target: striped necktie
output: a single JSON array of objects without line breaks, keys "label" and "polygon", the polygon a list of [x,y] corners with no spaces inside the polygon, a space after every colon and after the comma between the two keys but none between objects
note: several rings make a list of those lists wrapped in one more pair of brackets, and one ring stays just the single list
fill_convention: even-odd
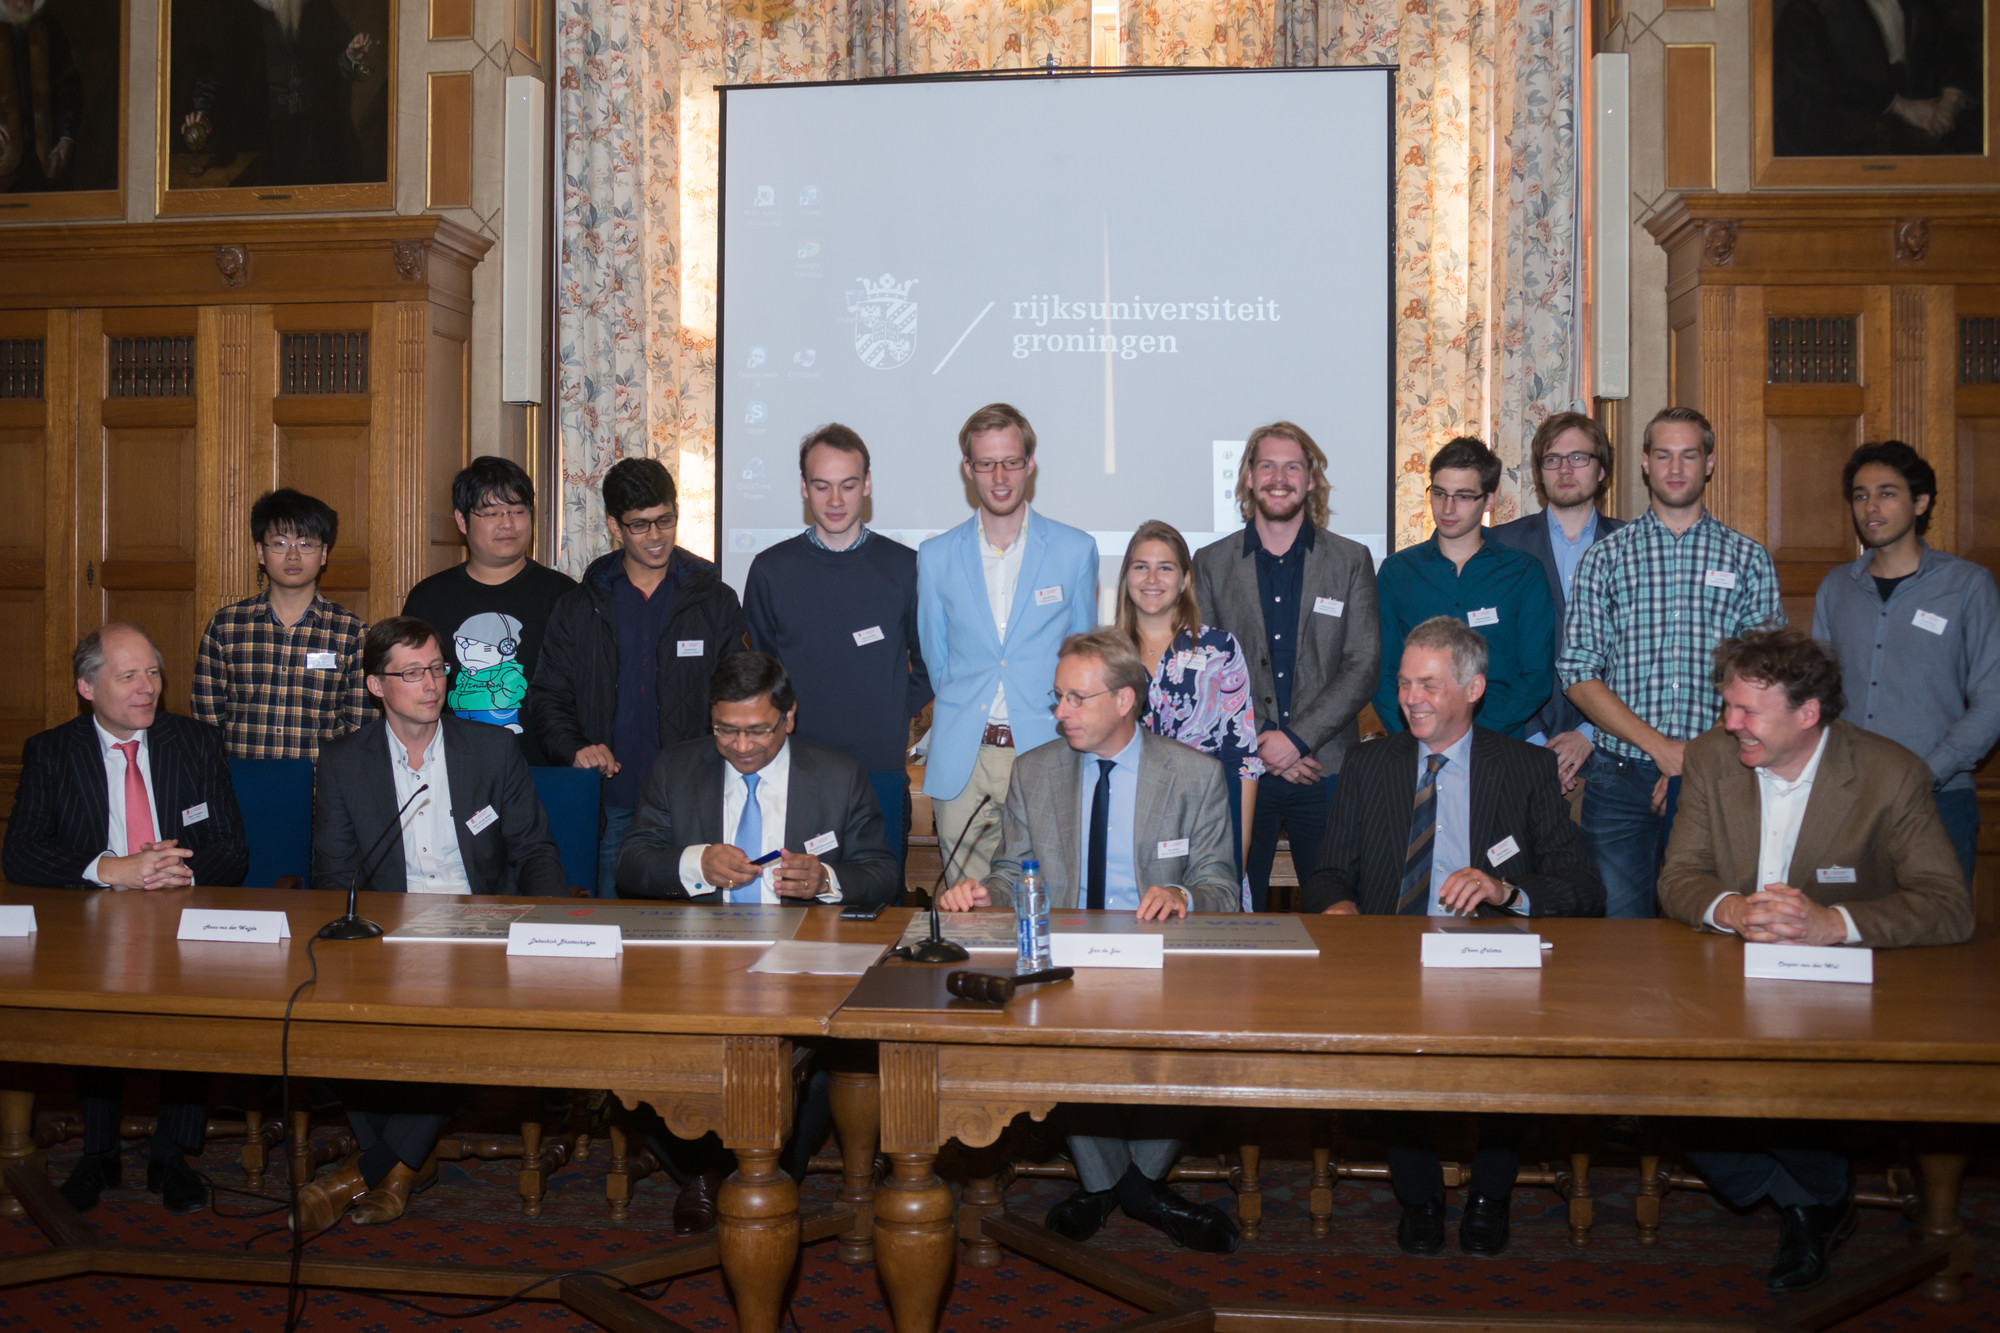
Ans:
[{"label": "striped necktie", "polygon": [[1405,865],[1397,907],[1397,914],[1428,916],[1429,897],[1437,819],[1437,781],[1439,772],[1446,762],[1446,755],[1433,753],[1427,756],[1428,768],[1416,787]]}]

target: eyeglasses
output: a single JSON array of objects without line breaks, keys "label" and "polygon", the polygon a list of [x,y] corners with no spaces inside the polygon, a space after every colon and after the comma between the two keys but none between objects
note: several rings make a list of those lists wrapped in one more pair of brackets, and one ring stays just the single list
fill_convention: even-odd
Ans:
[{"label": "eyeglasses", "polygon": [[1469,505],[1474,504],[1485,498],[1484,494],[1469,492],[1447,492],[1433,485],[1427,492],[1432,501],[1443,501],[1460,505]]},{"label": "eyeglasses", "polygon": [[1593,452],[1577,452],[1563,455],[1551,454],[1544,455],[1539,466],[1546,471],[1554,471],[1566,468],[1573,470],[1580,470],[1598,460],[1598,455]]},{"label": "eyeglasses", "polygon": [[427,676],[441,680],[449,676],[451,668],[447,664],[441,662],[423,666],[412,667],[399,671],[385,671],[379,674],[385,677],[394,676],[413,686],[422,684]]},{"label": "eyeglasses", "polygon": [[526,505],[490,507],[471,510],[471,516],[483,520],[492,521],[504,518],[519,520],[527,518],[531,511]]},{"label": "eyeglasses", "polygon": [[1072,708],[1080,707],[1085,700],[1110,694],[1110,689],[1087,693],[1072,691],[1052,690],[1049,696],[1051,710],[1066,704]]},{"label": "eyeglasses", "polygon": [[310,557],[321,553],[325,548],[325,543],[312,539],[300,539],[292,542],[282,538],[268,538],[261,544],[265,550],[274,554],[283,555],[294,551],[303,556]]},{"label": "eyeglasses", "polygon": [[1009,473],[1025,470],[1029,460],[1024,455],[997,460],[988,459],[968,460],[968,464],[973,471],[983,475],[992,473],[996,468]]},{"label": "eyeglasses", "polygon": [[782,729],[782,723],[775,723],[748,727],[740,727],[713,725],[712,730],[718,739],[729,741],[744,739],[759,741],[767,740]]},{"label": "eyeglasses", "polygon": [[636,537],[643,537],[657,530],[663,533],[670,532],[677,526],[677,512],[671,512],[658,519],[630,521],[619,519],[620,526],[627,532]]}]

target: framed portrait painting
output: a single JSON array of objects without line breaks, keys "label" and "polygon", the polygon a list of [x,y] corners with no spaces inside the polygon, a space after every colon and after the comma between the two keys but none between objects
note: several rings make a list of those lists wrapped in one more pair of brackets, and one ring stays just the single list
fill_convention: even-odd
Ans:
[{"label": "framed portrait painting", "polygon": [[2000,183],[2000,108],[1990,88],[2000,53],[1991,0],[1753,0],[1754,178],[1757,186],[1917,186]]},{"label": "framed portrait painting", "polygon": [[163,0],[158,158],[159,214],[169,216],[389,209],[394,203],[395,66],[396,0]]},{"label": "framed portrait painting", "polygon": [[124,97],[127,43],[126,7],[121,0],[0,0],[0,223],[122,217],[125,156]]}]

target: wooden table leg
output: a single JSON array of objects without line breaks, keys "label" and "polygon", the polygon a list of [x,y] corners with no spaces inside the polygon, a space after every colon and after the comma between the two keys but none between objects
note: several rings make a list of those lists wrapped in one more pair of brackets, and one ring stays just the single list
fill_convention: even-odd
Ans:
[{"label": "wooden table leg", "polygon": [[878,1265],[891,1308],[895,1333],[934,1333],[951,1277],[955,1232],[951,1191],[935,1172],[936,1152],[891,1153],[891,1175],[879,1185],[875,1198],[875,1238]]},{"label": "wooden table leg", "polygon": [[1259,1173],[1262,1145],[1254,1143],[1239,1144],[1240,1162],[1237,1185],[1237,1209],[1241,1240],[1248,1242],[1257,1241],[1260,1232],[1262,1216],[1262,1194]]},{"label": "wooden table leg", "polygon": [[[6,1090],[0,1092],[0,1171],[17,1164],[32,1165],[36,1170],[46,1171],[45,1159],[35,1146],[33,1136],[33,1092]],[[0,1185],[0,1217],[20,1217],[25,1213],[21,1204],[4,1185]]]},{"label": "wooden table leg", "polygon": [[843,1178],[837,1197],[841,1203],[853,1209],[853,1218],[839,1237],[836,1254],[841,1261],[855,1265],[868,1265],[875,1261],[874,1228],[875,1165],[880,1136],[880,1105],[878,1077],[872,1072],[836,1070],[829,1075],[829,1096],[842,1156]]},{"label": "wooden table leg", "polygon": [[628,1138],[626,1129],[614,1119],[607,1127],[610,1151],[606,1182],[606,1195],[612,1222],[628,1221],[632,1184],[629,1174]]},{"label": "wooden table leg", "polygon": [[801,1246],[797,1185],[778,1166],[778,1150],[736,1148],[737,1169],[724,1184],[718,1200],[720,1252],[741,1333],[777,1333],[787,1286]]},{"label": "wooden table leg", "polygon": [[1312,1169],[1309,1188],[1309,1212],[1312,1234],[1315,1238],[1324,1239],[1330,1236],[1333,1211],[1332,1197],[1335,1178],[1332,1149],[1326,1146],[1315,1146],[1312,1150]]},{"label": "wooden table leg", "polygon": [[1641,1154],[1640,1159],[1640,1181],[1635,1203],[1635,1217],[1639,1243],[1643,1246],[1656,1245],[1658,1238],[1661,1199],[1664,1192],[1661,1179],[1660,1160],[1658,1154]]},{"label": "wooden table leg", "polygon": [[1964,1297],[1962,1277],[1972,1269],[1973,1247],[1959,1215],[1960,1188],[1967,1161],[1965,1154],[1919,1154],[1918,1164],[1922,1182],[1923,1211],[1919,1230],[1925,1240],[1950,1242],[1953,1256],[1946,1268],[1923,1284],[1919,1291],[1929,1300],[1941,1304],[1955,1303]]},{"label": "wooden table leg", "polygon": [[1571,1157],[1572,1188],[1568,1201],[1568,1220],[1571,1245],[1578,1248],[1587,1246],[1594,1219],[1594,1207],[1589,1178],[1591,1155],[1587,1152],[1572,1152]]}]

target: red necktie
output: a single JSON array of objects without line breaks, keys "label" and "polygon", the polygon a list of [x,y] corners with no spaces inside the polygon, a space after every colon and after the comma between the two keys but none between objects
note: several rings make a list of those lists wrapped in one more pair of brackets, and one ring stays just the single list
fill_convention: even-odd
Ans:
[{"label": "red necktie", "polygon": [[126,855],[133,855],[147,843],[155,840],[153,820],[144,779],[137,765],[137,752],[141,741],[135,739],[114,745],[126,756],[124,788],[125,810]]}]

